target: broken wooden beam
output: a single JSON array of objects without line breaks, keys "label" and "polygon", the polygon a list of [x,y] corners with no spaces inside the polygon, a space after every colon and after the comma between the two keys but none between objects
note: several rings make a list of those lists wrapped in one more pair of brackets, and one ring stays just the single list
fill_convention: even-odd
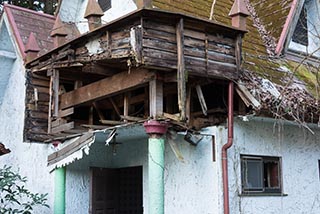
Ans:
[{"label": "broken wooden beam", "polygon": [[198,97],[201,107],[202,111],[204,115],[207,115],[207,107],[205,99],[203,95],[203,93],[200,85],[196,85],[196,90]]},{"label": "broken wooden beam", "polygon": [[180,120],[185,121],[186,119],[186,80],[187,78],[185,70],[184,48],[184,22],[182,18],[181,18],[177,24],[176,27],[177,50],[177,55],[178,59],[177,66],[177,75],[178,95],[178,103],[180,114]]},{"label": "broken wooden beam", "polygon": [[130,121],[137,122],[144,120],[144,118],[138,117],[129,116],[121,115],[121,119],[125,120],[126,122]]},{"label": "broken wooden beam", "polygon": [[74,128],[74,122],[68,122],[70,123],[66,123],[56,127],[52,128],[51,127],[51,132],[49,133],[57,133],[69,130]]},{"label": "broken wooden beam", "polygon": [[125,123],[121,121],[107,120],[100,120],[100,123],[107,125],[120,125]]},{"label": "broken wooden beam", "polygon": [[64,109],[70,107],[79,105],[83,103],[103,98],[109,96],[137,87],[146,83],[153,79],[155,75],[154,73],[147,70],[141,69],[133,70],[129,75],[127,71],[116,74],[112,76],[90,84],[84,86],[74,90],[61,95],[60,100],[60,109]]}]

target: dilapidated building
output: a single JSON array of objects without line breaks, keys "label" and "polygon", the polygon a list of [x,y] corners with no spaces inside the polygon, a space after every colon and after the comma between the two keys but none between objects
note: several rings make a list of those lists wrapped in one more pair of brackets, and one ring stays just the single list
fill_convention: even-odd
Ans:
[{"label": "dilapidated building", "polygon": [[[319,135],[319,89],[317,47],[317,40],[314,34],[316,24],[305,26],[309,17],[319,17],[319,13],[313,10],[316,1],[214,1],[168,1],[164,0],[144,1],[75,1],[62,1],[51,35],[56,46],[46,54],[29,59],[26,65],[27,73],[24,137],[26,141],[37,141],[53,145],[55,151],[50,152],[47,162],[49,170],[55,173],[54,213],[257,213],[318,213],[320,209],[319,196],[319,164],[320,156]],[[73,34],[75,26],[83,34],[68,42],[67,37]]]}]

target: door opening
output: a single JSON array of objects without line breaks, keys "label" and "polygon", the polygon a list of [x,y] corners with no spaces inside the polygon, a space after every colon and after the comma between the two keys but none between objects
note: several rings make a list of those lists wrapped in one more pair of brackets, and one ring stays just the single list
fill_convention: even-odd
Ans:
[{"label": "door opening", "polygon": [[91,168],[91,178],[90,213],[95,214],[143,214],[142,177],[142,165],[137,167],[119,168],[115,169],[105,168]]}]

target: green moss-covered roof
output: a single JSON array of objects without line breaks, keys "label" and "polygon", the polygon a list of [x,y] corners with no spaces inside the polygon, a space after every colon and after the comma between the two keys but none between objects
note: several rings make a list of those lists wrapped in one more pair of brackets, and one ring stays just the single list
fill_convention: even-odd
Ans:
[{"label": "green moss-covered roof", "polygon": [[[310,115],[320,115],[320,111],[318,103],[320,90],[320,76],[319,69],[308,64],[294,62],[283,57],[276,57],[274,52],[292,5],[293,0],[245,0],[250,15],[247,19],[247,28],[248,32],[243,39],[242,50],[243,62],[242,67],[241,82],[246,84],[247,87],[264,106],[267,109],[271,109],[274,114],[280,117],[284,114],[289,115],[296,120],[304,121],[305,112],[309,111],[309,122],[310,120]],[[175,12],[180,12],[189,14],[203,18],[209,19],[213,0],[153,0],[153,6],[158,8]],[[216,0],[214,7],[213,20],[221,24],[231,25],[231,19],[228,14],[233,4],[234,0]],[[262,82],[266,80],[270,81],[279,92],[280,97],[273,97],[264,89]]]}]

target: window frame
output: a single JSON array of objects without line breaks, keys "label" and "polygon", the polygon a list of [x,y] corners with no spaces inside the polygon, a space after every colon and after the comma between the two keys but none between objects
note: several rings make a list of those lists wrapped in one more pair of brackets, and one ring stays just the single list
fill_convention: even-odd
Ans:
[{"label": "window frame", "polygon": [[[317,0],[305,0],[302,7],[296,24],[292,30],[291,38],[289,40],[286,48],[286,52],[290,54],[296,54],[309,55],[312,57],[316,58],[320,58],[320,50],[318,50],[318,47],[320,43],[320,39],[318,36],[314,36],[314,31],[320,27],[319,21],[320,17],[320,2]],[[308,40],[307,44],[300,44],[304,42],[298,42],[293,39],[296,28],[298,24],[299,20],[302,10],[304,10],[307,20],[307,40]],[[315,11],[318,11],[318,15],[313,16],[313,15]]]},{"label": "window frame", "polygon": [[103,12],[105,12],[111,9],[112,7],[112,0],[99,0],[97,1]]},{"label": "window frame", "polygon": [[[242,194],[246,195],[255,194],[259,194],[263,195],[268,194],[272,195],[273,194],[282,194],[283,192],[282,177],[282,161],[281,157],[275,156],[267,156],[251,155],[247,155],[241,154],[240,156],[241,184],[241,190]],[[248,170],[248,163],[252,162],[250,163],[257,162],[261,162],[260,175],[261,179],[260,184],[261,182],[261,188],[257,187],[251,187],[253,188],[248,187],[248,176],[245,176],[246,170]],[[271,185],[266,183],[266,177],[270,177],[270,173],[269,171],[265,171],[265,167],[268,163],[272,163],[275,162],[277,163],[277,172],[276,174],[278,187],[269,187],[266,185]]]}]

